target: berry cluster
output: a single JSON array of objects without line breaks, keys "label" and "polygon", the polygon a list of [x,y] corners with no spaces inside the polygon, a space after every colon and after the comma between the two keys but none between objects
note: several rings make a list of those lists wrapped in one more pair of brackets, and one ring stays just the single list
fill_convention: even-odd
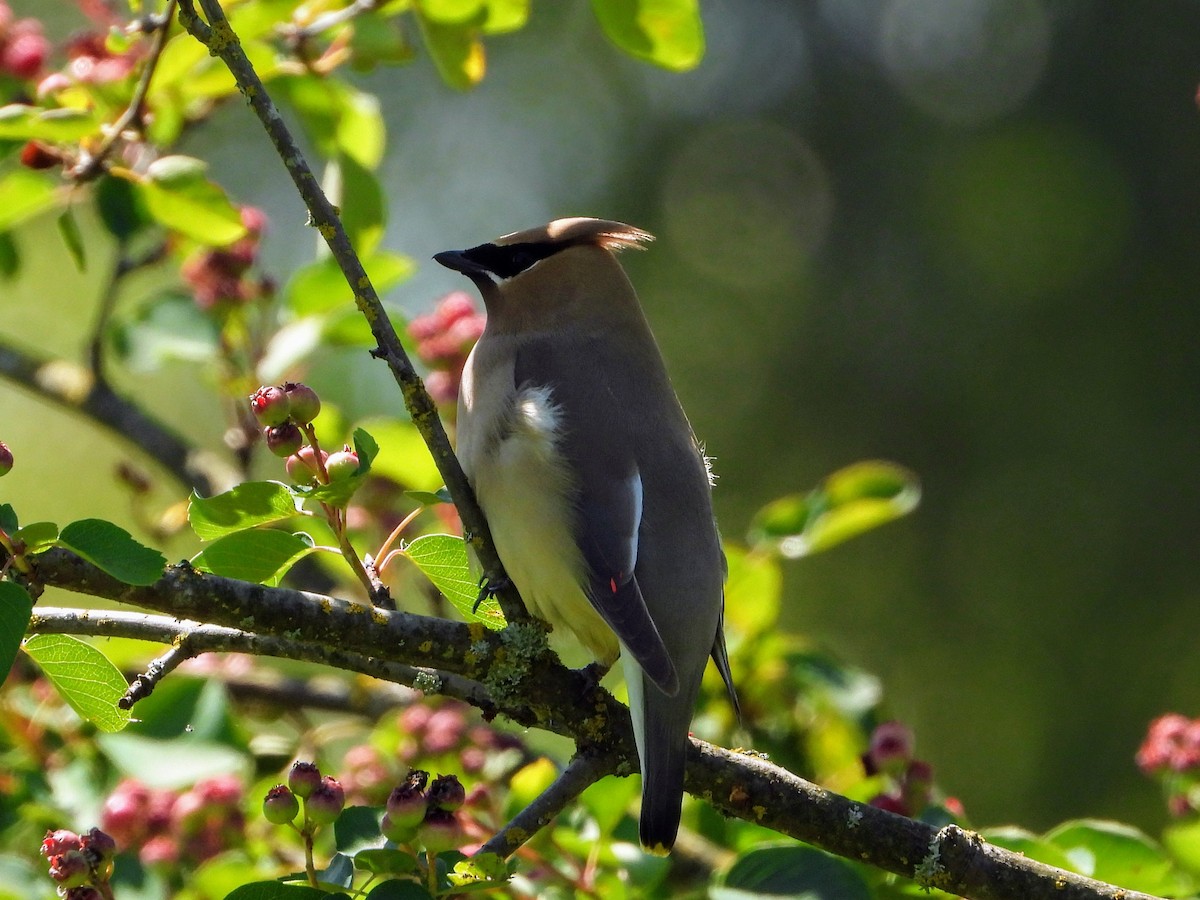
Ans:
[{"label": "berry cluster", "polygon": [[418,356],[431,370],[425,380],[426,387],[434,401],[440,405],[452,405],[456,403],[463,369],[468,355],[483,332],[486,318],[477,312],[471,297],[461,290],[445,295],[431,314],[414,318],[408,325],[408,333],[417,343],[416,351]]},{"label": "berry cluster", "polygon": [[1168,713],[1152,721],[1145,737],[1135,756],[1136,763],[1143,773],[1159,780],[1163,786],[1169,812],[1175,816],[1183,816],[1200,810],[1200,718],[1192,719],[1177,713]]},{"label": "berry cluster", "polygon": [[32,80],[42,72],[50,51],[50,44],[43,33],[41,21],[31,18],[14,19],[12,10],[4,0],[0,0],[0,74],[24,81]]},{"label": "berry cluster", "polygon": [[381,833],[396,844],[420,843],[428,853],[435,854],[460,848],[468,839],[458,812],[466,801],[466,790],[455,775],[439,775],[429,783],[429,772],[414,769],[410,771],[401,784],[393,789],[387,800],[386,811],[381,824]]},{"label": "berry cluster", "polygon": [[303,805],[303,824],[299,830],[309,834],[319,826],[333,824],[345,806],[345,794],[340,782],[331,776],[323,776],[317,766],[311,762],[298,761],[294,763],[289,773],[287,785],[279,784],[269,790],[263,802],[264,817],[271,823],[292,826]]},{"label": "berry cluster", "polygon": [[[910,728],[899,721],[888,721],[877,726],[871,734],[868,749],[861,758],[867,776],[883,776],[889,785],[869,801],[870,805],[910,818],[919,817],[934,801],[933,768],[928,762],[915,758],[915,738]],[[955,797],[940,799],[940,805],[957,818],[963,815],[962,805]]]},{"label": "berry cluster", "polygon": [[469,707],[457,701],[449,701],[435,708],[425,704],[413,704],[400,715],[400,729],[405,736],[398,748],[400,758],[410,763],[419,758],[440,756],[457,752],[459,764],[466,773],[479,774],[489,759],[494,759],[502,751],[513,749],[523,750],[523,746],[519,739],[484,725],[470,725],[468,718]]},{"label": "berry cluster", "polygon": [[321,407],[320,399],[313,389],[301,383],[286,382],[282,386],[261,386],[249,399],[252,413],[262,429],[267,448],[275,455],[286,459],[286,471],[295,483],[304,485],[323,484],[348,480],[359,468],[359,457],[348,445],[331,454],[321,450],[311,426]]},{"label": "berry cluster", "polygon": [[255,278],[247,275],[257,258],[267,221],[265,214],[255,207],[243,206],[240,211],[242,223],[247,230],[247,234],[227,247],[199,251],[184,261],[181,270],[182,277],[188,285],[198,307],[205,311],[244,305],[255,300],[273,295],[275,288],[273,281],[265,276]]},{"label": "berry cluster", "polygon": [[67,900],[102,900],[113,897],[109,884],[113,869],[113,858],[116,852],[116,843],[110,835],[95,827],[81,835],[66,829],[47,831],[39,851],[49,864],[49,876],[56,884],[59,895]]},{"label": "berry cluster", "polygon": [[103,827],[122,847],[137,848],[140,860],[146,865],[184,861],[196,863],[206,860],[231,847],[239,846],[244,839],[243,786],[234,776],[219,776],[199,782],[190,789],[182,792],[150,788],[135,779],[126,779],[119,784],[103,805],[101,821]]}]

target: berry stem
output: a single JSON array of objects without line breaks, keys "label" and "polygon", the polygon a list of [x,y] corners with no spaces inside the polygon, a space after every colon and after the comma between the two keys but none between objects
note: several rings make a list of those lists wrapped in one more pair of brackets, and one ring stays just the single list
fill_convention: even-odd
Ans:
[{"label": "berry stem", "polygon": [[427,886],[430,894],[434,896],[438,895],[438,884],[436,862],[436,853],[426,849],[427,871]]},{"label": "berry stem", "polygon": [[304,839],[305,861],[305,870],[310,886],[317,889],[319,886],[313,856],[314,838],[313,840],[313,826],[307,822],[301,832]]},{"label": "berry stem", "polygon": [[377,562],[377,572],[381,575],[392,557],[389,552],[402,533],[422,511],[425,507],[418,507],[409,514],[395,527],[382,544],[374,558]]},{"label": "berry stem", "polygon": [[[0,546],[5,552],[8,557],[3,568],[7,569],[10,564],[24,575],[32,574],[32,568],[23,555],[24,543],[19,550],[16,544],[4,529],[0,528]],[[1,575],[3,570],[0,570]]]},{"label": "berry stem", "polygon": [[303,431],[308,442],[312,446],[314,453],[314,463],[317,470],[320,483],[325,484],[329,484],[329,476],[325,466],[318,440],[313,426],[310,422],[300,426]]}]

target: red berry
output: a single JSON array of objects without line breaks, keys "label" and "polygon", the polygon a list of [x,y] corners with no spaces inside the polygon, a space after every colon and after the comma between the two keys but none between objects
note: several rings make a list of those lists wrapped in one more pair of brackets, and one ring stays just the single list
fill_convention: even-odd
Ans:
[{"label": "red berry", "polygon": [[265,427],[278,426],[288,421],[291,411],[291,401],[286,391],[282,388],[275,386],[262,386],[249,399],[252,412],[259,423]]},{"label": "red berry", "polygon": [[51,148],[40,142],[31,140],[24,145],[20,154],[20,161],[25,167],[36,170],[49,169],[62,165],[63,161],[61,155]]},{"label": "red berry", "polygon": [[299,424],[303,425],[312,422],[317,416],[321,407],[320,399],[312,388],[302,383],[287,382],[282,386],[289,399],[292,419]]},{"label": "red berry", "polygon": [[308,798],[321,783],[322,777],[319,769],[313,762],[297,761],[292,766],[288,776],[288,785],[293,793],[302,798]]},{"label": "red berry", "polygon": [[12,27],[8,39],[0,53],[0,68],[17,78],[25,80],[34,78],[42,70],[49,52],[49,44],[42,32],[40,22],[33,19],[22,19]]},{"label": "red berry", "polygon": [[299,803],[295,795],[286,785],[279,784],[270,789],[263,801],[263,813],[268,822],[279,825],[289,824],[295,819],[299,811]]},{"label": "red berry", "polygon": [[869,775],[880,773],[899,775],[912,758],[915,741],[911,729],[899,721],[883,722],[875,728],[871,736],[869,748],[864,757],[864,765]]},{"label": "red berry", "polygon": [[476,315],[476,307],[470,295],[464,291],[455,291],[443,297],[436,307],[435,315],[445,329],[461,319]]},{"label": "red berry", "polygon": [[14,457],[7,445],[2,441],[0,441],[0,477],[7,474],[13,468],[14,462]]},{"label": "red berry", "polygon": [[82,849],[81,839],[79,835],[72,831],[65,829],[47,831],[41,845],[40,852],[43,857],[47,859],[63,854],[71,850]]},{"label": "red berry", "polygon": [[297,425],[289,421],[283,422],[285,423],[264,429],[265,442],[270,452],[279,457],[286,458],[299,451],[304,444],[303,434]]},{"label": "red berry", "polygon": [[[316,455],[311,445],[305,445],[298,452],[287,459],[285,466],[287,473],[294,483],[304,485],[310,485],[316,483],[319,477],[319,470],[316,463]],[[329,455],[321,451],[322,462],[327,461]]]}]

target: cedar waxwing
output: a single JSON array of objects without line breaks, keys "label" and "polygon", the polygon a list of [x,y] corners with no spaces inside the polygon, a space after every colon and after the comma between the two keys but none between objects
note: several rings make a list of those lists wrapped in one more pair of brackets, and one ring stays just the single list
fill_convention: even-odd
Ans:
[{"label": "cedar waxwing", "polygon": [[574,635],[605,669],[621,656],[642,774],[640,841],[649,851],[664,855],[674,844],[680,819],[689,725],[708,656],[713,656],[736,707],[722,627],[725,563],[712,511],[708,465],[668,379],[662,357],[615,251],[653,239],[648,233],[614,221],[569,217],[465,250],[439,253],[436,261],[469,277],[481,292],[488,313],[486,327],[466,363],[461,382],[457,424],[457,453],[491,528],[499,557],[532,614]]}]

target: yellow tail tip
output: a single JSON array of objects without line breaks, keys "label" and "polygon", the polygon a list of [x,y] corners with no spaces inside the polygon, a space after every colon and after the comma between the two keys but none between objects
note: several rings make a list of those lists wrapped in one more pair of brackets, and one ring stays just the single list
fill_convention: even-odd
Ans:
[{"label": "yellow tail tip", "polygon": [[652,845],[643,845],[644,852],[657,857],[668,857],[672,848],[660,843]]}]

